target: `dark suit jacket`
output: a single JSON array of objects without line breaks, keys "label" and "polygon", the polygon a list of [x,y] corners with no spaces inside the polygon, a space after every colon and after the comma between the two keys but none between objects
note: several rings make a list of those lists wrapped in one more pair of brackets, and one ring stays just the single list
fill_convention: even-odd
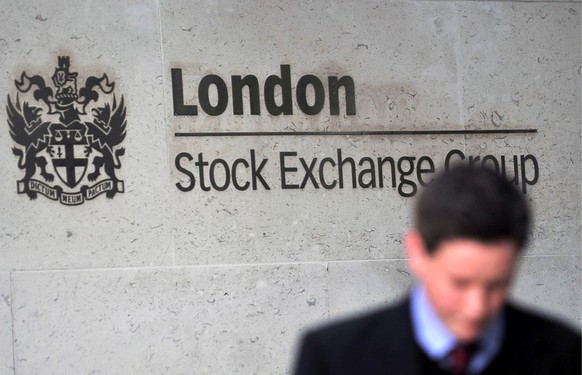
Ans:
[{"label": "dark suit jacket", "polygon": [[[308,333],[303,340],[295,369],[295,375],[321,375],[325,374],[342,375],[354,374],[371,375],[381,374],[400,375],[420,375],[419,352],[413,336],[409,300],[405,300],[397,305],[357,318],[335,323]],[[551,374],[581,375],[581,339],[580,334],[553,320],[508,304],[506,308],[506,329],[505,338],[499,354],[485,370],[484,374],[538,375]]]}]

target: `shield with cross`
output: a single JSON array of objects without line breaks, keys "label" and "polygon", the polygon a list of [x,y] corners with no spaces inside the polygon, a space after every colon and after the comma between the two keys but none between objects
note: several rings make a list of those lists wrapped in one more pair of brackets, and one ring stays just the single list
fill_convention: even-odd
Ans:
[{"label": "shield with cross", "polygon": [[74,121],[66,127],[64,124],[54,124],[51,127],[51,137],[49,150],[54,168],[59,177],[68,187],[73,188],[82,180],[86,172],[88,164],[88,157],[91,152],[91,148],[86,136],[87,126],[78,121]]}]

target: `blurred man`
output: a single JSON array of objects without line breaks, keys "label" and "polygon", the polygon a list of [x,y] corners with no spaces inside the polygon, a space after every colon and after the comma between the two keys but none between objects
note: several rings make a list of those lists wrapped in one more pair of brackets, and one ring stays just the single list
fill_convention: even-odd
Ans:
[{"label": "blurred man", "polygon": [[296,375],[319,374],[392,374],[399,375],[432,374],[532,375],[555,374],[581,375],[581,335],[555,321],[511,304],[506,298],[520,252],[525,244],[530,220],[528,207],[524,198],[511,184],[489,169],[458,166],[438,176],[422,193],[417,203],[415,229],[406,235],[405,244],[410,268],[418,280],[418,284],[404,301],[366,316],[329,325],[305,335],[295,370]]}]

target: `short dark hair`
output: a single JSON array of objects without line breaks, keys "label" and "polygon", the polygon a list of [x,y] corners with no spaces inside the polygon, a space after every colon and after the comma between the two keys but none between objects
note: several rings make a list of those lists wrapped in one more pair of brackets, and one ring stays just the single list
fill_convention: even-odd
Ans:
[{"label": "short dark hair", "polygon": [[416,211],[416,228],[420,233],[427,251],[432,254],[442,241],[458,238],[472,239],[487,243],[495,242],[501,240],[514,240],[518,249],[523,248],[528,236],[530,220],[530,211],[527,202],[522,194],[508,181],[489,168],[461,165],[457,165],[438,175],[421,193],[417,202]]}]

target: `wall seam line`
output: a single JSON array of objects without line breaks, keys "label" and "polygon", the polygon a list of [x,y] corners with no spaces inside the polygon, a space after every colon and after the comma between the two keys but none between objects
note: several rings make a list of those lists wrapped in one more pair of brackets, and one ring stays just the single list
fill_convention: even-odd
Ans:
[{"label": "wall seam line", "polygon": [[[541,4],[581,4],[581,1],[570,1],[566,0],[562,1],[547,1],[525,0],[513,0],[509,1],[497,0],[451,0],[451,2],[460,3],[518,3]],[[441,2],[438,0],[415,0],[415,2]]]},{"label": "wall seam line", "polygon": [[[223,268],[246,267],[271,267],[289,265],[289,266],[306,265],[321,265],[328,267],[330,263],[370,263],[407,261],[407,258],[401,258],[365,259],[331,260],[297,261],[283,262],[255,263],[235,263],[213,264],[204,264],[153,266],[125,267],[82,268],[43,269],[17,270],[10,271],[13,273],[19,273],[23,274],[30,273],[44,273],[67,272],[86,272],[93,271],[97,272],[104,271],[118,271],[173,270],[203,268]],[[579,254],[525,254],[518,256],[521,258],[579,258]]]},{"label": "wall seam line", "polygon": [[[163,94],[163,125],[167,127],[168,123],[167,112],[168,114],[168,103],[166,92],[165,65],[165,61],[163,44],[162,23],[162,14],[160,1],[157,1],[158,21],[159,43],[159,47],[161,62],[162,96]],[[170,239],[169,246],[171,247],[172,255],[172,266],[176,266],[175,242],[174,240],[176,212],[174,206],[176,205],[171,205],[170,214]],[[168,142],[166,145],[168,165],[172,165],[170,157],[170,148]],[[171,137],[166,137],[166,142],[172,138]],[[171,171],[169,175],[171,180]],[[171,198],[168,194],[169,201]]]},{"label": "wall seam line", "polygon": [[325,266],[325,286],[324,286],[326,309],[326,321],[330,321],[331,317],[330,304],[330,294],[331,296],[329,277],[329,262],[325,262],[323,265]]},{"label": "wall seam line", "polygon": [[15,337],[15,328],[14,309],[14,300],[13,281],[12,277],[14,272],[10,271],[9,274],[9,284],[10,294],[9,299],[10,303],[11,325],[11,334],[12,356],[13,364],[12,368],[13,370],[13,374],[16,375],[16,370]]},{"label": "wall seam line", "polygon": [[458,4],[454,4],[455,9],[454,13],[456,28],[456,39],[455,37],[456,51],[457,89],[458,111],[458,118],[460,125],[465,130],[466,126],[463,112],[464,110],[463,81],[461,59],[461,29],[460,18],[459,13],[461,12],[460,8]]}]

